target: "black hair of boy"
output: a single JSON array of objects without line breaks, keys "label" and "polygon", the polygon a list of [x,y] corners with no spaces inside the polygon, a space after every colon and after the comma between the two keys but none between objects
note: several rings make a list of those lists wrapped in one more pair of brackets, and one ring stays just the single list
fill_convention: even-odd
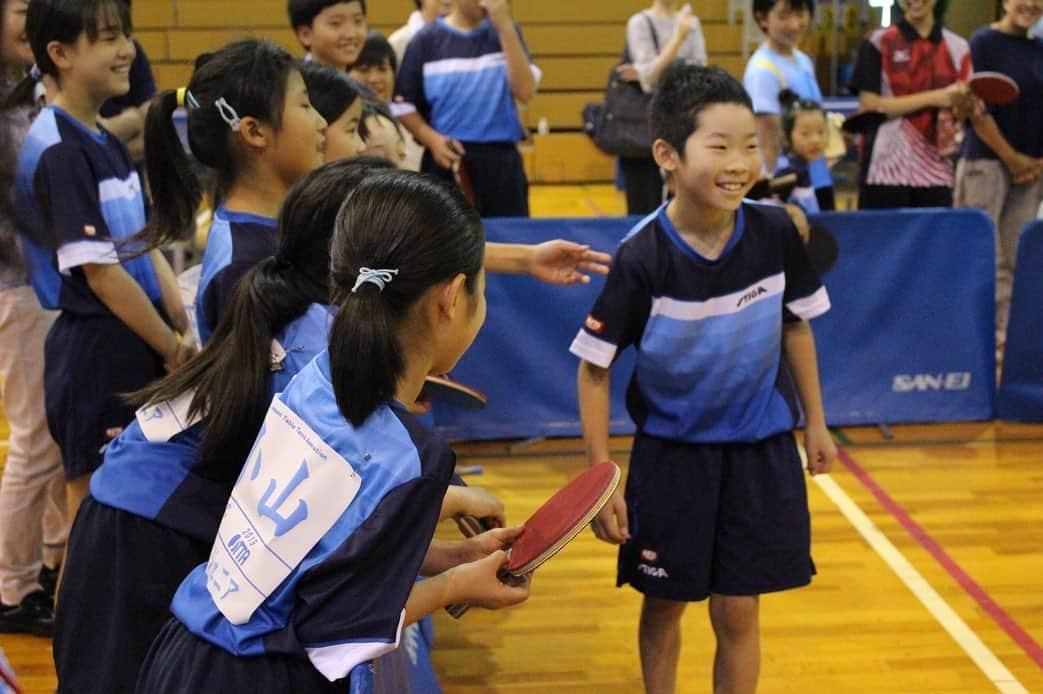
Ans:
[{"label": "black hair of boy", "polygon": [[287,11],[290,21],[291,27],[295,29],[299,27],[311,27],[316,16],[328,7],[347,2],[359,2],[363,15],[367,15],[366,0],[287,0]]},{"label": "black hair of boy", "polygon": [[813,17],[815,13],[815,5],[814,0],[753,0],[753,11],[755,20],[760,27],[760,18],[766,17],[779,2],[785,3],[792,10],[797,11],[803,9],[807,10]]},{"label": "black hair of boy", "polygon": [[742,83],[720,67],[692,65],[678,59],[666,67],[662,75],[659,87],[650,105],[650,126],[653,141],[662,139],[672,146],[683,161],[685,150],[685,143],[698,126],[698,116],[701,111],[715,104],[736,104],[752,110],[752,102]]},{"label": "black hair of boy", "polygon": [[386,61],[392,72],[397,74],[397,59],[394,50],[386,38],[379,32],[371,30],[368,34],[358,57],[351,67],[358,69],[370,67],[379,67]]},{"label": "black hair of boy", "polygon": [[309,93],[309,98],[313,106],[330,125],[340,118],[368,89],[350,77],[344,72],[316,62],[303,61],[298,64]]}]

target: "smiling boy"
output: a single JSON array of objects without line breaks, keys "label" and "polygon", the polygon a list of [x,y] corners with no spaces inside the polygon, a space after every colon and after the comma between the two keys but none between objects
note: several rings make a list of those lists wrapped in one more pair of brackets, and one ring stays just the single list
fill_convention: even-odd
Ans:
[{"label": "smiling boy", "polygon": [[638,635],[642,668],[647,692],[673,692],[680,651],[680,621],[688,602],[709,600],[709,611],[717,642],[713,679],[717,691],[754,692],[759,672],[759,594],[807,585],[815,569],[810,556],[810,524],[805,484],[793,432],[803,405],[808,471],[827,472],[837,451],[825,426],[810,319],[828,311],[829,299],[785,210],[743,201],[762,169],[752,102],[740,83],[721,69],[674,63],[665,71],[651,111],[654,158],[672,177],[677,196],[635,227],[620,244],[603,291],[570,348],[581,359],[578,377],[579,401],[588,463],[608,460],[609,368],[622,349],[634,344],[638,355],[626,402],[637,427],[625,495],[617,492],[591,525],[599,539],[620,545],[617,584],[629,583],[644,595]]},{"label": "smiling boy", "polygon": [[308,57],[316,62],[344,71],[353,64],[361,51],[367,35],[366,7],[365,0],[289,0],[287,6],[291,26],[300,43],[308,52]]}]

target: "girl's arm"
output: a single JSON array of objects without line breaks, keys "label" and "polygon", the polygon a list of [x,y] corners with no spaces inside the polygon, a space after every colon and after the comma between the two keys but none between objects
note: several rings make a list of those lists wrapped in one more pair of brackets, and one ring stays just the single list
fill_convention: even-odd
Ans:
[{"label": "girl's arm", "polygon": [[828,472],[837,453],[836,447],[826,426],[817,363],[815,344],[810,324],[805,321],[798,321],[783,324],[783,354],[794,380],[805,416],[805,446],[808,470],[812,475]]},{"label": "girl's arm", "polygon": [[489,18],[497,33],[507,62],[507,78],[512,94],[516,100],[526,103],[532,99],[536,92],[536,79],[517,29],[511,17],[508,0],[480,0],[480,5],[487,10]]},{"label": "girl's arm", "polygon": [[163,358],[168,368],[178,366],[179,337],[165,323],[141,287],[119,263],[107,264],[87,263],[82,266],[88,285],[106,307]]},{"label": "girl's arm", "polygon": [[559,239],[538,244],[516,244],[486,243],[485,267],[487,271],[508,274],[530,274],[538,279],[551,284],[566,285],[589,282],[590,278],[581,271],[607,274],[611,255],[591,250],[588,246]]},{"label": "girl's arm", "polygon": [[450,484],[444,497],[439,520],[445,520],[460,515],[468,515],[480,519],[494,519],[498,526],[502,527],[506,521],[504,508],[502,502],[494,495],[483,488]]},{"label": "girl's arm", "polygon": [[776,168],[780,151],[781,134],[781,117],[776,114],[763,113],[756,116],[757,135],[760,146],[765,168],[770,177]]},{"label": "girl's arm", "polygon": [[965,109],[970,98],[969,89],[965,83],[955,82],[946,87],[903,96],[888,97],[872,92],[862,90],[859,94],[860,109],[865,110],[878,110],[883,112],[890,118],[901,117],[928,108],[944,108]]},{"label": "girl's arm", "polygon": [[405,627],[446,605],[464,603],[478,607],[497,609],[520,603],[528,598],[531,581],[529,577],[510,579],[505,584],[498,575],[508,562],[507,553],[499,550],[480,560],[457,566],[435,576],[415,583],[405,606]]},{"label": "girl's arm", "polygon": [[1033,180],[1040,175],[1040,170],[1043,166],[1043,161],[1018,152],[1012,147],[999,128],[993,116],[987,112],[979,115],[972,116],[971,121],[974,131],[978,136],[999,158],[1009,170],[1015,183],[1021,183]]},{"label": "girl's arm", "polygon": [[158,248],[149,252],[158,281],[161,294],[162,304],[176,331],[183,335],[188,331],[189,325],[176,276],[162,252]]}]

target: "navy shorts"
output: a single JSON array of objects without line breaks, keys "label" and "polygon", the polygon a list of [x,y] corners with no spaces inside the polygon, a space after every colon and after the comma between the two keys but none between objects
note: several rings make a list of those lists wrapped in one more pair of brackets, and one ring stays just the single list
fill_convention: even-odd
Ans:
[{"label": "navy shorts", "polygon": [[178,587],[191,570],[208,559],[212,543],[194,539],[145,518],[101,503],[89,494],[81,505],[70,534],[63,578],[60,586],[56,610],[53,651],[58,681],[58,693],[101,694],[133,691],[139,669],[153,640],[170,618],[170,603]]},{"label": "navy shorts", "polygon": [[107,429],[126,426],[134,419],[135,407],[126,403],[121,395],[137,390],[165,374],[162,358],[115,316],[83,316],[63,311],[49,331],[45,344],[45,407],[49,430],[61,451],[67,481],[91,473],[103,462],[102,448],[109,440],[105,433]]},{"label": "navy shorts", "polygon": [[810,552],[810,521],[803,467],[791,431],[754,443],[692,444],[655,438],[639,433],[634,441],[625,493],[631,539],[619,550],[617,585],[628,583],[649,597],[680,601],[700,601],[713,593],[732,596],[755,595],[808,585],[815,571]]}]

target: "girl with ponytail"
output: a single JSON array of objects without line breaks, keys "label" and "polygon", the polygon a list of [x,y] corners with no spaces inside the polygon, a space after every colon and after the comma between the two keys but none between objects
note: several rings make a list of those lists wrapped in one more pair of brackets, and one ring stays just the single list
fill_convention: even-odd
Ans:
[{"label": "girl with ponytail", "polygon": [[162,629],[141,669],[137,691],[153,694],[190,691],[312,692],[345,691],[349,674],[352,691],[366,691],[367,662],[395,649],[402,627],[447,604],[458,601],[497,609],[527,599],[528,580],[506,584],[496,577],[507,556],[491,542],[480,556],[418,583],[456,457],[446,443],[408,413],[404,404],[415,401],[427,374],[449,371],[473,340],[484,319],[484,235],[478,216],[455,189],[437,180],[411,172],[391,171],[372,176],[354,189],[338,215],[331,251],[331,287],[337,306],[328,345],[273,401],[227,506],[208,562],[197,567],[180,586],[171,607],[175,617]]},{"label": "girl with ponytail", "polygon": [[146,164],[153,204],[152,219],[141,237],[148,248],[191,237],[203,189],[175,129],[171,115],[180,105],[187,110],[188,145],[193,156],[216,174],[219,199],[211,225],[197,294],[196,315],[201,341],[208,340],[240,276],[275,251],[275,217],[291,185],[322,162],[326,122],[310,103],[308,90],[295,60],[285,51],[267,40],[243,39],[198,59],[195,71],[186,88],[165,91],[155,97],[145,125]]},{"label": "girl with ponytail", "polygon": [[67,486],[68,519],[70,523],[87,489],[91,473],[100,465],[108,430],[125,426],[134,413],[117,394],[138,389],[184,361],[193,350],[182,338],[188,326],[173,273],[160,251],[140,252],[127,241],[145,225],[145,208],[138,174],[123,142],[99,124],[99,109],[106,100],[129,91],[128,71],[135,54],[128,7],[120,0],[31,0],[26,13],[26,33],[36,64],[34,72],[53,84],[53,101],[40,112],[29,129],[17,164],[15,202],[30,279],[41,305],[61,312],[48,334],[44,349],[45,406],[50,433],[61,449]]},{"label": "girl with ponytail", "polygon": [[324,345],[332,316],[329,310],[329,243],[340,202],[361,179],[390,167],[383,159],[363,158],[324,166],[307,175],[289,193],[279,219],[279,245],[275,253],[244,276],[210,343],[185,365],[132,397],[141,407],[127,428],[109,445],[73,529],[57,608],[54,652],[60,692],[132,692],[138,671],[149,645],[169,615],[169,604],[177,587],[193,567],[206,559],[230,492],[271,399]]}]

